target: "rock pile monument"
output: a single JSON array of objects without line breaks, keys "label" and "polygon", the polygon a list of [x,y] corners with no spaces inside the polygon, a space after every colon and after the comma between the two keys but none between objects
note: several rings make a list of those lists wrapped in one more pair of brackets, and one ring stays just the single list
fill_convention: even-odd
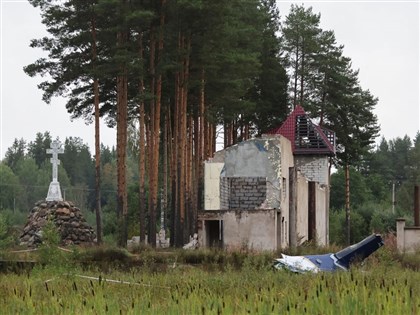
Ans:
[{"label": "rock pile monument", "polygon": [[63,200],[61,193],[60,185],[58,181],[58,166],[60,162],[57,155],[64,152],[59,141],[56,140],[51,143],[51,148],[47,149],[47,153],[52,154],[51,162],[52,164],[52,180],[49,186],[47,197],[45,200],[38,201],[28,215],[28,220],[20,237],[20,244],[30,247],[35,247],[42,243],[42,228],[50,221],[54,222],[61,237],[61,241],[62,245],[81,244],[90,244],[95,242],[96,236],[94,229],[86,222],[80,209],[75,206],[72,202]]},{"label": "rock pile monument", "polygon": [[23,230],[23,232],[20,238],[20,244],[30,247],[36,247],[42,243],[42,229],[50,219],[54,223],[61,237],[61,245],[71,245],[92,244],[95,242],[96,236],[94,229],[86,222],[79,208],[75,207],[74,204],[68,201],[39,201],[31,211],[28,217],[28,221]]}]

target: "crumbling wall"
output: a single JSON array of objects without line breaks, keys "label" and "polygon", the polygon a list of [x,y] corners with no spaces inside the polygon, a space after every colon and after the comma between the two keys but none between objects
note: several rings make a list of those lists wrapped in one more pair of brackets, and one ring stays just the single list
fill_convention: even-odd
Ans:
[{"label": "crumbling wall", "polygon": [[295,165],[300,172],[310,181],[314,181],[324,185],[329,185],[328,170],[328,157],[326,156],[304,155],[300,155],[295,157]]},{"label": "crumbling wall", "polygon": [[397,235],[397,248],[400,253],[409,253],[418,252],[420,249],[420,227],[414,226],[406,227],[406,223],[404,218],[398,218],[396,223]]},{"label": "crumbling wall", "polygon": [[318,246],[327,246],[329,242],[328,237],[328,230],[327,228],[329,224],[329,220],[327,208],[327,198],[328,194],[327,189],[324,185],[319,185],[317,182],[316,187],[316,240]]},{"label": "crumbling wall", "polygon": [[[257,181],[248,187],[253,194],[256,186],[261,187],[262,178],[265,179],[266,185],[265,199],[256,206],[256,208],[262,208],[266,209],[273,208],[279,209],[281,200],[281,189],[280,185],[281,179],[281,169],[280,148],[279,141],[269,141],[262,139],[252,139],[227,148],[225,154],[225,165],[221,175],[222,177],[231,178],[249,178]],[[260,196],[249,196],[255,200],[260,200]],[[260,188],[259,187],[255,193],[260,194]]]},{"label": "crumbling wall", "polygon": [[297,205],[296,222],[296,226],[297,246],[304,242],[308,240],[308,182],[306,178],[302,174],[298,173],[297,180]]},{"label": "crumbling wall", "polygon": [[277,243],[276,238],[276,210],[243,210],[241,211],[227,211],[223,216],[223,231],[224,245],[226,249],[236,249],[245,248],[255,250],[276,250]]},{"label": "crumbling wall", "polygon": [[220,204],[222,209],[253,209],[257,208],[265,201],[267,188],[266,187],[266,181],[265,177],[222,177],[220,185]]},{"label": "crumbling wall", "polygon": [[204,210],[212,210],[221,209],[220,202],[220,175],[224,165],[224,162],[219,162],[209,161],[204,163],[204,177],[205,175],[204,183],[205,181],[204,190]]}]

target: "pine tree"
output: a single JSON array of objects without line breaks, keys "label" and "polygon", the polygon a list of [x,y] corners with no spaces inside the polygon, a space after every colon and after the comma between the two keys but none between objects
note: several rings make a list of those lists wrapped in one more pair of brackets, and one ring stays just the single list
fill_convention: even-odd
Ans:
[{"label": "pine tree", "polygon": [[24,68],[25,72],[31,76],[49,74],[52,78],[43,82],[38,86],[44,91],[43,100],[49,103],[54,96],[68,96],[67,108],[74,118],[83,117],[90,122],[92,110],[95,114],[95,131],[96,209],[98,243],[102,242],[101,210],[100,199],[100,154],[99,145],[100,141],[99,134],[99,86],[97,70],[98,54],[96,32],[97,16],[95,10],[96,1],[67,1],[63,3],[59,1],[45,1],[35,0],[29,2],[41,10],[42,20],[51,36],[36,40],[32,40],[31,46],[42,49],[48,52],[48,58],[42,58]]},{"label": "pine tree", "polygon": [[319,38],[321,31],[319,27],[320,19],[320,14],[313,13],[312,8],[305,9],[304,6],[292,5],[289,13],[286,17],[282,30],[282,49],[285,51],[289,66],[289,70],[291,78],[291,91],[293,103],[293,107],[299,104],[305,107],[309,89],[309,85],[314,76],[314,56],[318,54],[320,49]]},{"label": "pine tree", "polygon": [[345,192],[346,201],[347,240],[350,244],[350,188],[349,167],[357,165],[370,149],[379,130],[373,110],[378,101],[369,91],[361,88],[358,81],[358,71],[352,70],[351,60],[342,54],[343,46],[337,46],[333,31],[324,31],[319,28],[320,15],[312,13],[312,8],[306,9],[302,6],[296,6],[292,5],[291,10],[286,19],[283,29],[284,47],[288,58],[293,80],[292,85],[293,104],[299,103],[306,106],[312,117],[319,119],[321,125],[335,131],[337,140],[337,152],[335,163],[345,167],[346,188]]},{"label": "pine tree", "polygon": [[250,90],[248,96],[256,105],[254,113],[251,114],[252,126],[256,129],[255,134],[261,134],[279,126],[285,119],[288,113],[288,95],[287,90],[289,80],[285,69],[283,65],[283,59],[280,53],[281,41],[277,34],[280,30],[279,13],[274,0],[262,0],[260,10],[263,15],[262,22],[263,29],[262,34],[261,52],[259,57],[261,66],[258,76]]}]

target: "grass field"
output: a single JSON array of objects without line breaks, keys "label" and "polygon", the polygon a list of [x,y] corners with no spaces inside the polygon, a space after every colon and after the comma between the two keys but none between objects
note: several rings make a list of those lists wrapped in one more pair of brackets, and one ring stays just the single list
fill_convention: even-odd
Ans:
[{"label": "grass field", "polygon": [[[235,259],[222,258],[223,254],[211,261],[209,252],[206,263],[192,264],[178,263],[170,259],[161,261],[156,265],[156,259],[150,254],[140,267],[124,267],[103,269],[98,267],[86,268],[57,263],[36,267],[20,274],[13,273],[1,274],[0,289],[0,314],[394,314],[420,314],[420,273],[393,260],[388,252],[377,253],[362,266],[356,266],[348,272],[313,274],[295,274],[285,271],[276,271],[271,268],[267,255],[244,255],[236,257],[236,262],[242,259],[240,264],[235,263]],[[194,254],[196,259],[204,254],[199,252]],[[113,261],[108,261],[109,266],[114,266]]]}]

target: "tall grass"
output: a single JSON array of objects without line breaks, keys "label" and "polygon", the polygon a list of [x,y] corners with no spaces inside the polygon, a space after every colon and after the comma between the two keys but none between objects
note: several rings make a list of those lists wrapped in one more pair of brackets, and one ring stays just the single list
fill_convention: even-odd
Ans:
[{"label": "tall grass", "polygon": [[[420,276],[417,272],[395,266],[380,265],[375,262],[347,272],[296,275],[286,271],[275,271],[270,269],[258,268],[247,262],[241,269],[228,268],[224,271],[216,270],[209,271],[197,266],[168,268],[165,272],[151,272],[146,268],[131,269],[124,271],[115,271],[105,274],[100,272],[76,270],[59,275],[47,269],[38,269],[26,275],[7,274],[0,283],[0,307],[2,314],[205,314],[406,314],[420,314]],[[117,280],[122,282],[111,282],[106,280]],[[96,278],[84,278],[91,275]]]},{"label": "tall grass", "polygon": [[[60,252],[53,246],[56,242],[55,230],[46,230],[44,247],[37,255],[41,264],[32,270],[19,274],[2,274],[0,284],[0,314],[199,314],[420,314],[420,275],[417,271],[420,264],[419,254],[411,255],[397,255],[393,239],[386,238],[386,245],[371,256],[361,265],[354,266],[349,272],[313,274],[294,274],[287,271],[278,271],[271,268],[273,258],[279,256],[274,253],[259,254],[247,251],[230,252],[205,249],[194,251],[171,250],[159,251],[143,248],[134,253],[112,247],[79,248],[74,254]],[[289,254],[307,254],[317,252],[334,252],[334,248],[313,248],[309,245]]]}]

